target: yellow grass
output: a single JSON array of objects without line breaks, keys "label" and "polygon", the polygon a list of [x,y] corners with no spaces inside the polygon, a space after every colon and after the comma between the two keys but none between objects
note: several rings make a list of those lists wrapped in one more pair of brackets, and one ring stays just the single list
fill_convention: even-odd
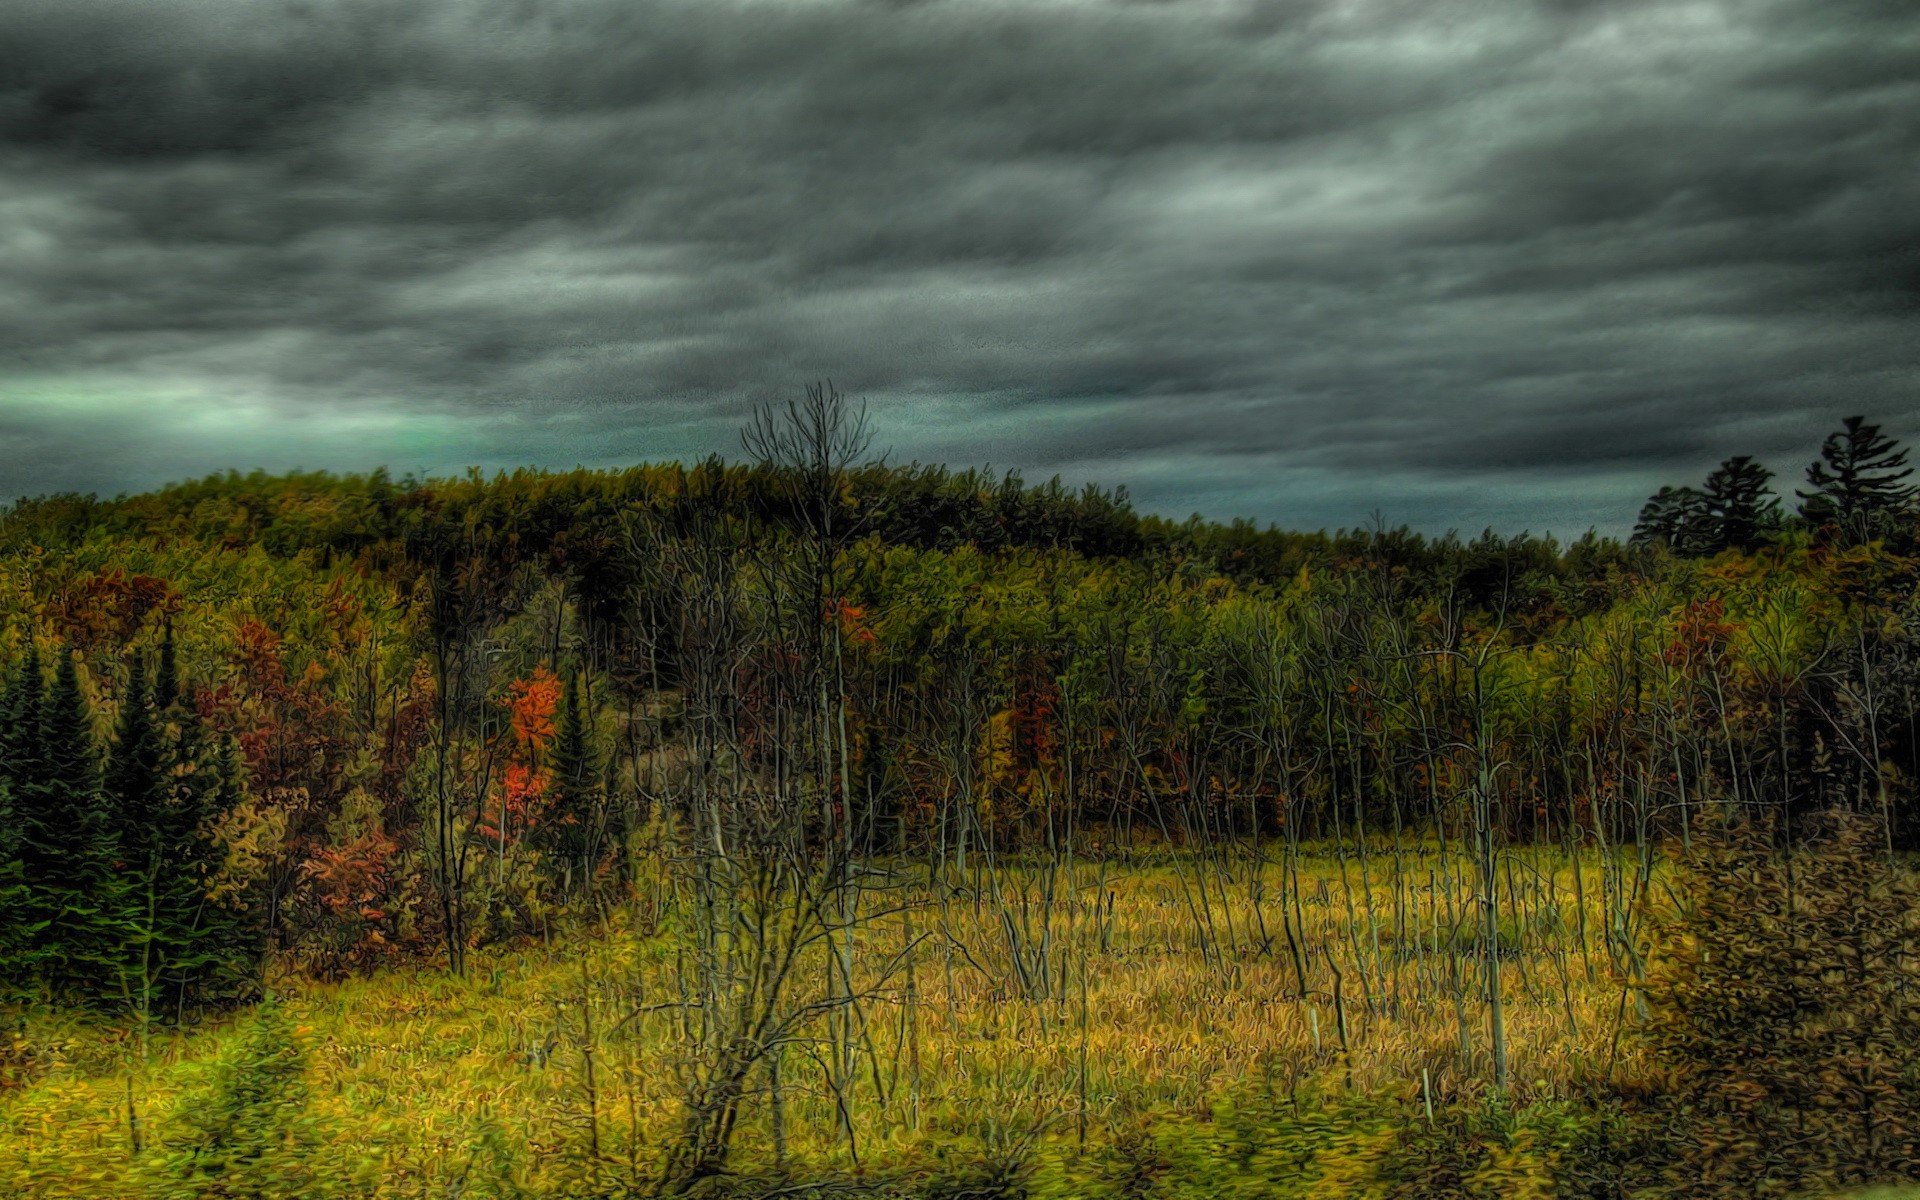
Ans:
[{"label": "yellow grass", "polygon": [[[1456,929],[1471,881],[1466,864],[1430,853],[1400,857],[1375,847],[1365,868],[1315,853],[1300,865],[1305,947],[1314,954],[1303,999],[1282,930],[1283,868],[1269,860],[1257,920],[1245,870],[1231,881],[1178,857],[1134,868],[1080,863],[1055,891],[1052,998],[1034,1001],[1017,988],[1002,917],[1020,891],[1038,897],[1038,869],[1004,869],[977,895],[940,899],[916,884],[914,911],[886,916],[862,931],[857,951],[869,974],[914,931],[944,928],[952,937],[920,940],[910,966],[893,971],[860,1009],[869,1046],[854,1093],[856,1144],[840,1138],[820,1073],[797,1048],[784,1066],[789,1166],[803,1172],[882,1172],[990,1150],[1028,1130],[1074,1152],[1158,1117],[1199,1118],[1232,1094],[1330,1087],[1440,1101],[1488,1072],[1479,940]],[[450,1195],[455,1181],[495,1178],[558,1195],[653,1171],[678,1126],[681,1062],[672,934],[653,929],[644,903],[589,936],[477,953],[464,980],[425,967],[336,984],[286,980],[279,987],[311,1060],[312,1109],[327,1157],[371,1196]],[[148,1147],[169,1137],[168,1117],[193,1069],[227,1043],[240,1016],[181,1034],[156,1032],[147,1047],[126,1030],[36,1019],[26,1036],[43,1057],[38,1077],[0,1096],[0,1196],[135,1195],[129,1104]],[[1583,952],[1571,865],[1554,852],[1515,852],[1514,891],[1501,893],[1519,948],[1501,963],[1514,1089],[1524,1099],[1549,1098],[1608,1062],[1623,994],[1599,935],[1607,920],[1597,859],[1581,862],[1587,939]],[[743,1164],[767,1167],[772,1148],[765,1097],[755,1097],[738,1140]],[[1341,1050],[1332,966],[1339,967],[1349,1050]],[[1197,928],[1196,911],[1221,932],[1211,954]],[[598,1092],[591,1105],[584,1084],[590,1047]],[[587,1144],[596,1131],[602,1160],[588,1163]]]}]

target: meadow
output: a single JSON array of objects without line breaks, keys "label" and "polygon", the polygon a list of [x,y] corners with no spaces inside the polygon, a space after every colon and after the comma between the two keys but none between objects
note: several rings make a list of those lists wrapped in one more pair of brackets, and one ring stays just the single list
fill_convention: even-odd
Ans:
[{"label": "meadow", "polygon": [[[1303,1196],[1341,1172],[1363,1178],[1369,1167],[1368,1131],[1471,1094],[1487,1051],[1486,962],[1460,856],[1382,842],[1364,856],[1308,846],[1291,863],[1263,850],[1223,865],[1169,850],[1137,862],[1008,863],[941,880],[901,863],[902,881],[874,893],[890,913],[861,923],[859,1042],[870,1050],[844,1122],[804,1040],[787,1048],[777,1117],[761,1077],[733,1169],[738,1175],[976,1189],[1000,1175],[1035,1194],[1208,1194],[1219,1163],[1187,1179],[1155,1144],[1202,1136],[1232,1109],[1283,1109],[1306,1124],[1289,1147],[1283,1122],[1272,1127],[1277,1146],[1301,1160],[1251,1168],[1243,1187]],[[272,986],[305,1062],[306,1190],[385,1196],[639,1194],[655,1182],[663,1150],[679,1135],[690,1052],[670,897],[646,889],[595,927],[474,956],[464,977],[414,969],[324,985],[288,975]],[[19,1196],[167,1195],[162,1181],[142,1179],[134,1146],[164,1136],[209,1069],[258,1018],[244,1015],[177,1032],[44,1019],[15,1034],[32,1048],[27,1076],[0,1094],[0,1189]],[[1492,956],[1501,977],[1515,1106],[1551,1108],[1600,1070],[1630,1070],[1617,1039],[1625,990],[1607,949],[1611,881],[1632,880],[1635,865],[1549,852],[1515,852],[1503,863],[1506,910]],[[1148,1175],[1126,1183],[1127,1156]]]}]

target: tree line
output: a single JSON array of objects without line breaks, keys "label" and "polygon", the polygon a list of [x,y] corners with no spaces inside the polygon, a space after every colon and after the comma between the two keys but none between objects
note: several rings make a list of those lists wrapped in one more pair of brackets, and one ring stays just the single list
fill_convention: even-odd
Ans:
[{"label": "tree line", "polygon": [[[1818,457],[1805,468],[1806,491],[1796,491],[1798,523],[1824,541],[1854,544],[1880,539],[1911,542],[1916,488],[1908,482],[1907,450],[1860,416],[1852,416],[1823,442]],[[1789,519],[1779,497],[1770,490],[1771,472],[1745,454],[1728,458],[1709,474],[1701,488],[1663,486],[1642,507],[1632,535],[1636,543],[1662,545],[1684,555],[1711,555],[1728,549],[1751,550],[1785,529]]]},{"label": "tree line", "polygon": [[[223,476],[114,501],[58,496],[16,504],[0,531],[6,691],[4,824],[10,978],[155,1014],[249,993],[264,956],[325,976],[431,954],[459,971],[472,948],[537,933],[632,890],[662,829],[699,830],[700,895],[716,906],[741,886],[733,840],[792,851],[771,878],[806,884],[829,931],[868,861],[902,857],[964,874],[1007,858],[1203,847],[1229,875],[1257,849],[1323,839],[1398,852],[1429,841],[1474,849],[1489,878],[1506,845],[1621,850],[1687,835],[1693,817],[1717,805],[1803,820],[1837,806],[1874,817],[1889,850],[1911,842],[1920,717],[1920,621],[1904,450],[1856,418],[1822,448],[1796,529],[1769,515],[1760,467],[1734,459],[1708,482],[1706,515],[1636,539],[1426,538],[1394,528],[1311,535],[1137,516],[1119,493],[868,461],[855,412],[824,392],[754,427],[748,462],[432,481],[314,475]],[[1299,936],[1284,917],[1272,929],[1206,928],[1201,935],[1220,959]],[[1625,915],[1643,880],[1609,880]],[[1625,962],[1637,953],[1626,925],[1608,943]]]}]

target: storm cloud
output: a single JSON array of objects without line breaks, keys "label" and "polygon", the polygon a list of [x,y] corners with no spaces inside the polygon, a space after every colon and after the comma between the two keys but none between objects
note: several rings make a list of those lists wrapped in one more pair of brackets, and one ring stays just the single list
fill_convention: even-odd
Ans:
[{"label": "storm cloud", "polygon": [[1839,416],[1863,411],[1904,437],[1920,434],[1920,16],[1906,0],[806,0],[49,0],[9,0],[0,24],[0,491],[126,490],[233,465],[444,472],[470,464],[571,466],[731,452],[748,409],[823,376],[867,402],[890,455],[1127,484],[1143,507],[1320,527],[1385,517],[1430,529],[1620,530],[1656,483],[1693,481],[1724,455],[1748,452],[1793,475]]}]

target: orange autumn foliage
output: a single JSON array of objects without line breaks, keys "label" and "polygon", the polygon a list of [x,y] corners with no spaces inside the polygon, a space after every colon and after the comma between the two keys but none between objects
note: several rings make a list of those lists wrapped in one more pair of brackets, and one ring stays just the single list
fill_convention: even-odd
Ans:
[{"label": "orange autumn foliage", "polygon": [[530,763],[544,752],[555,736],[555,719],[561,692],[560,680],[543,666],[538,666],[530,678],[513,681],[509,686],[510,725],[515,744],[516,758]]}]

